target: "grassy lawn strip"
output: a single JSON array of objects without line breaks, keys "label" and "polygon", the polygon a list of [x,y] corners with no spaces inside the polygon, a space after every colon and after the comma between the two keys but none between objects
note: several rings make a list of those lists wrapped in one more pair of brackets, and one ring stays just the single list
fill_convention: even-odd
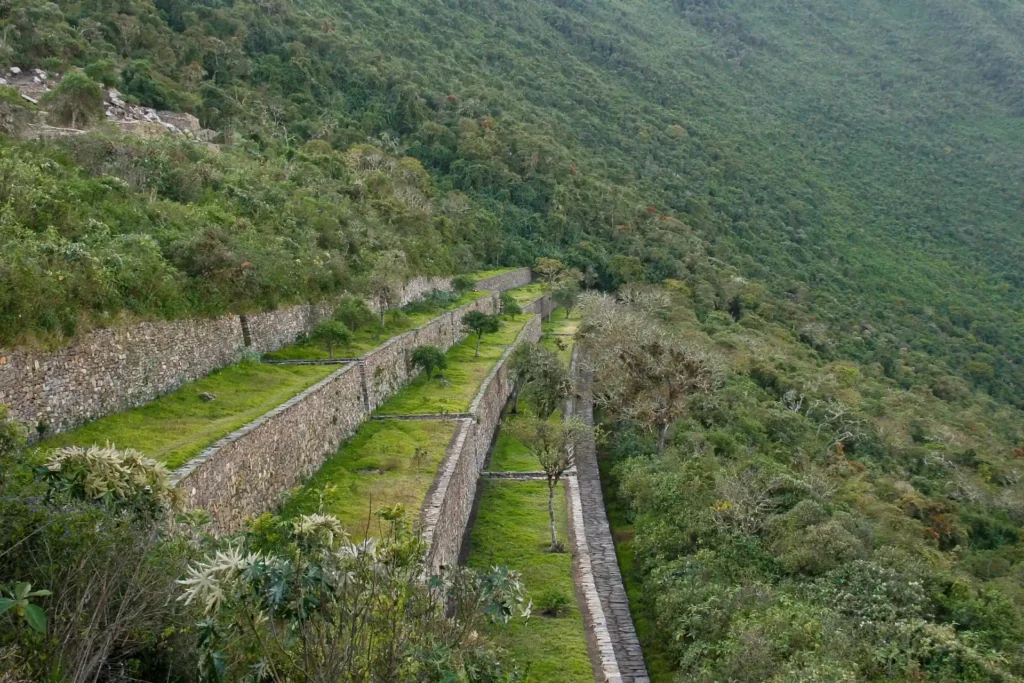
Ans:
[{"label": "grassy lawn strip", "polygon": [[[143,406],[103,418],[72,431],[45,439],[39,446],[44,449],[73,445],[85,446],[110,443],[120,448],[134,448],[174,469],[180,466],[217,440],[271,410],[340,368],[336,366],[267,366],[250,360],[223,368],[198,381]],[[215,401],[203,402],[199,397],[203,392],[216,395]]]},{"label": "grassy lawn strip", "polygon": [[428,381],[423,373],[378,409],[381,414],[401,415],[466,412],[485,378],[505,351],[507,346],[513,343],[527,321],[531,316],[525,314],[502,320],[502,328],[496,333],[483,336],[478,358],[474,356],[476,337],[472,336],[452,348],[447,354],[448,366],[442,378],[436,377]]},{"label": "grassy lawn strip", "polygon": [[470,274],[477,282],[518,269],[515,267],[506,267],[491,270],[477,271]]},{"label": "grassy lawn strip", "polygon": [[571,358],[573,341],[571,338],[551,335],[575,334],[578,328],[580,320],[579,310],[574,310],[567,319],[565,308],[558,308],[552,312],[551,321],[543,323],[543,335],[542,342],[546,348],[556,353],[564,365],[568,368]]},{"label": "grassy lawn strip", "polygon": [[[455,421],[410,421],[388,420],[364,423],[353,437],[341,446],[337,454],[327,461],[313,478],[290,497],[281,511],[286,516],[321,512],[337,515],[353,538],[364,538],[371,511],[402,503],[412,521],[417,516],[456,427]],[[371,525],[370,536],[377,528]],[[422,449],[417,457],[417,449]]]},{"label": "grassy lawn strip", "polygon": [[545,283],[539,282],[535,282],[525,286],[510,290],[507,293],[511,295],[516,302],[521,306],[528,304],[537,299],[547,291],[548,287]]},{"label": "grassy lawn strip", "polygon": [[[391,338],[414,329],[449,311],[483,297],[489,293],[482,291],[465,292],[457,301],[448,306],[431,311],[410,313],[400,310],[389,312],[386,317],[387,324],[383,329],[377,324],[372,324],[353,333],[353,339],[350,346],[335,348],[335,357],[344,358],[357,358],[372,350]],[[324,359],[329,357],[328,352],[317,345],[308,343],[297,343],[282,348],[275,352],[264,354],[263,358],[269,360],[291,360]]]},{"label": "grassy lawn strip", "polygon": [[[493,636],[522,664],[529,669],[529,680],[541,683],[577,683],[593,679],[587,651],[583,619],[576,605],[569,553],[552,554],[548,552],[547,485],[542,482],[507,482],[483,480],[480,507],[471,535],[469,566],[481,568],[499,565],[521,570],[525,587],[536,608],[541,595],[551,589],[562,593],[570,600],[565,615],[555,618],[535,613],[528,621],[516,620],[506,627],[493,627]],[[568,540],[564,487],[560,487],[556,497],[556,519],[561,539]]]}]

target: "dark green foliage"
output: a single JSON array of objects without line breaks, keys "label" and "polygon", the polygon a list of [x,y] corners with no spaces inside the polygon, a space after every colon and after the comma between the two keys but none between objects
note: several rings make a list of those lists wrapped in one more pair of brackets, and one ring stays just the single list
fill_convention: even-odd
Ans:
[{"label": "dark green foliage", "polygon": [[426,374],[428,380],[432,378],[435,371],[439,371],[443,372],[447,367],[447,358],[444,352],[440,348],[430,345],[423,345],[415,348],[410,357],[413,366],[421,368]]},{"label": "dark green foliage", "polygon": [[483,335],[497,332],[500,328],[500,321],[496,315],[488,314],[478,311],[471,311],[463,316],[462,321],[463,328],[477,336],[475,355],[478,356],[480,344]]},{"label": "dark green foliage", "polygon": [[310,332],[308,336],[309,341],[322,347],[327,350],[330,358],[334,359],[334,351],[336,347],[344,347],[352,341],[352,330],[341,322],[336,320],[329,320],[318,323]]},{"label": "dark green foliage", "polygon": [[87,126],[103,114],[103,93],[100,85],[83,72],[73,71],[65,76],[55,88],[46,93],[42,102],[56,123],[62,125],[69,125],[73,129]]},{"label": "dark green foliage", "polygon": [[549,588],[542,592],[535,600],[535,608],[538,613],[551,617],[556,618],[563,616],[568,612],[571,598],[563,591],[557,588]]},{"label": "dark green foliage", "polygon": [[364,299],[351,295],[346,295],[341,300],[334,312],[334,319],[344,323],[348,328],[354,332],[370,324],[375,321],[375,316],[366,303]]},{"label": "dark green foliage", "polygon": [[473,277],[468,275],[458,275],[452,279],[452,287],[454,291],[461,294],[462,293],[474,289],[476,283]]},{"label": "dark green foliage", "polygon": [[521,307],[512,294],[508,292],[502,292],[500,296],[500,306],[501,314],[507,316],[514,316],[519,315],[523,312]]}]

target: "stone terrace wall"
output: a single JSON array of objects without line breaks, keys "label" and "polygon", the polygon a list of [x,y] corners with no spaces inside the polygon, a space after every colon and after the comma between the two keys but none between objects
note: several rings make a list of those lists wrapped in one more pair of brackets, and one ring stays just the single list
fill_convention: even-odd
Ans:
[{"label": "stone terrace wall", "polygon": [[[128,327],[97,330],[81,336],[66,347],[52,352],[0,349],[0,403],[10,406],[14,418],[32,427],[44,423],[53,434],[69,430],[80,424],[143,404],[240,359],[245,347],[242,323],[238,315],[215,318],[142,323]],[[269,353],[293,342],[301,333],[305,333],[330,312],[331,301],[312,305],[298,305],[246,316],[251,349],[260,353]],[[404,291],[403,305],[434,289],[450,289],[451,277],[422,277],[411,280]]]},{"label": "stone terrace wall", "polygon": [[435,345],[446,351],[466,337],[461,322],[462,316],[475,309],[487,313],[496,313],[499,309],[499,297],[495,293],[481,298],[438,317],[418,328],[393,338],[381,346],[362,357],[360,363],[367,389],[367,410],[372,411],[381,405],[416,375],[418,371],[411,367],[409,358],[414,348],[423,345]]},{"label": "stone terrace wall", "polygon": [[210,513],[218,530],[230,532],[240,529],[246,519],[273,509],[282,495],[300,483],[303,478],[315,472],[365,418],[362,381],[355,364],[342,368],[272,411],[218,442],[175,473],[176,485],[184,491],[187,507],[204,509]]},{"label": "stone terrace wall", "polygon": [[550,294],[545,294],[537,299],[522,307],[524,313],[533,313],[545,318],[557,307],[554,303]]},{"label": "stone terrace wall", "polygon": [[249,348],[258,353],[269,353],[294,342],[300,334],[309,332],[318,322],[332,313],[334,307],[332,301],[309,305],[298,305],[276,310],[257,313],[246,316],[246,324],[249,330],[250,338]]},{"label": "stone terrace wall", "polygon": [[523,267],[481,280],[476,283],[475,289],[479,291],[491,291],[500,292],[516,288],[530,284],[532,277],[531,269]]},{"label": "stone terrace wall", "polygon": [[231,316],[213,319],[139,323],[130,327],[102,329],[84,335],[65,347],[52,352],[0,351],[0,403],[10,406],[14,418],[31,426],[44,423],[53,432],[65,431],[90,420],[143,404],[241,358],[243,339],[239,317]]},{"label": "stone terrace wall", "polygon": [[274,509],[283,495],[301,482],[302,478],[316,471],[329,456],[336,452],[342,440],[353,433],[375,408],[393,395],[417,374],[409,366],[407,355],[419,344],[435,344],[447,350],[466,336],[461,325],[461,317],[470,310],[497,311],[498,294],[480,298],[387,342],[358,361],[339,370],[272,411],[222,439],[174,473],[174,479],[185,494],[187,507],[205,509],[210,513],[218,530],[228,532],[239,529],[246,519]]},{"label": "stone terrace wall", "polygon": [[469,522],[476,490],[490,446],[499,425],[502,411],[511,391],[505,362],[517,344],[527,341],[538,341],[541,336],[541,318],[535,315],[521,331],[514,344],[509,347],[483,384],[470,409],[473,418],[462,420],[449,446],[434,483],[421,512],[421,521],[424,538],[428,545],[427,562],[430,569],[456,564]]}]

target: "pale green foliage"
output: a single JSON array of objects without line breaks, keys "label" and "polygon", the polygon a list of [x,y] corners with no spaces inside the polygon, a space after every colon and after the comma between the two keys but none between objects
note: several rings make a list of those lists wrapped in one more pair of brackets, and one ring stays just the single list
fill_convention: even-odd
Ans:
[{"label": "pale green foliage", "polygon": [[103,94],[101,86],[82,72],[73,70],[67,74],[57,86],[46,94],[43,103],[58,123],[68,124],[73,128],[88,125],[103,114]]},{"label": "pale green foliage", "polygon": [[319,323],[311,330],[308,336],[311,341],[327,350],[330,358],[334,358],[335,347],[344,347],[351,343],[353,335],[351,330],[343,323],[337,320],[327,320]]},{"label": "pale green foliage", "polygon": [[[457,677],[450,680],[515,680],[510,674],[496,678],[475,678],[476,667],[497,667],[494,655],[478,642],[473,632],[487,622],[506,623],[511,619],[530,616],[518,573],[495,569],[486,575],[456,566],[431,577],[424,564],[424,544],[401,521],[405,513],[398,507],[377,513],[385,525],[381,537],[354,543],[348,540],[338,519],[324,514],[304,515],[290,523],[267,516],[258,520],[250,534],[224,540],[219,548],[188,568],[179,602],[200,607],[205,618],[197,627],[201,651],[200,676],[210,676],[216,669],[230,681],[256,671],[262,679],[282,683],[295,680],[442,680],[441,670]],[[281,540],[267,547],[268,537]]]},{"label": "pale green foliage", "polygon": [[52,488],[76,498],[118,505],[129,505],[154,511],[176,507],[180,501],[180,492],[171,485],[168,470],[164,465],[132,449],[119,450],[109,444],[104,447],[94,445],[86,448],[74,446],[62,448],[52,453],[45,466]]}]

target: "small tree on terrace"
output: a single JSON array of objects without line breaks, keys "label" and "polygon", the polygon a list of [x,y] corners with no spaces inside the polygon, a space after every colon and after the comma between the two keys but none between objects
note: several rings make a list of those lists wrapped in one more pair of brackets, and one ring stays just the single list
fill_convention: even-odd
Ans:
[{"label": "small tree on terrace", "polygon": [[336,320],[328,320],[320,323],[313,328],[309,335],[309,340],[327,350],[331,359],[334,359],[334,351],[336,347],[344,347],[351,343],[352,339],[352,331],[342,323]]},{"label": "small tree on terrace", "polygon": [[521,307],[514,297],[508,292],[504,292],[500,294],[500,310],[502,314],[509,317],[519,315],[523,312]]},{"label": "small tree on terrace", "polygon": [[573,465],[575,449],[579,443],[592,434],[592,429],[576,417],[562,422],[552,421],[535,417],[522,417],[511,422],[511,433],[534,455],[545,474],[548,487],[548,506],[552,552],[563,552],[564,548],[557,536],[554,511],[554,495],[558,484],[566,471]]},{"label": "small tree on terrace", "polygon": [[350,295],[346,295],[340,302],[334,313],[334,319],[343,323],[354,332],[373,321],[375,316],[362,298]]},{"label": "small tree on terrace", "polygon": [[563,404],[570,390],[570,380],[568,372],[555,354],[544,347],[540,347],[533,359],[533,366],[528,379],[523,386],[523,392],[529,402],[540,419],[547,419]]},{"label": "small tree on terrace", "polygon": [[456,276],[452,279],[451,284],[454,291],[460,294],[473,290],[476,285],[475,279],[469,275],[464,274]]},{"label": "small tree on terrace", "polygon": [[439,370],[443,372],[447,367],[447,360],[445,355],[438,346],[424,345],[415,348],[412,353],[411,360],[413,365],[422,369],[426,374],[428,380],[432,379],[435,370]]},{"label": "small tree on terrace", "polygon": [[462,321],[464,327],[472,333],[476,334],[477,338],[475,350],[475,357],[479,357],[479,349],[483,334],[488,333],[494,333],[498,331],[500,327],[500,323],[497,315],[486,314],[479,311],[472,311],[463,316]]},{"label": "small tree on terrace", "polygon": [[516,347],[510,356],[506,365],[509,378],[512,383],[512,387],[510,395],[512,402],[511,413],[517,414],[520,394],[523,388],[532,379],[534,370],[539,367],[541,354],[545,350],[539,344],[532,342],[524,342]]},{"label": "small tree on terrace", "polygon": [[571,312],[578,302],[580,291],[580,285],[578,280],[574,279],[565,279],[557,284],[552,293],[552,297],[555,303],[560,307],[565,308],[566,314],[566,318],[570,317]]},{"label": "small tree on terrace", "polygon": [[77,129],[78,124],[88,125],[90,121],[101,116],[103,111],[103,95],[101,86],[81,71],[70,71],[54,89],[48,92],[44,98],[44,104],[57,121],[65,124],[69,123],[73,129]]},{"label": "small tree on terrace", "polygon": [[404,288],[407,278],[408,265],[404,252],[397,250],[389,250],[379,254],[367,281],[366,289],[377,308],[380,316],[380,323],[381,329],[385,326],[387,312],[401,303]]}]

